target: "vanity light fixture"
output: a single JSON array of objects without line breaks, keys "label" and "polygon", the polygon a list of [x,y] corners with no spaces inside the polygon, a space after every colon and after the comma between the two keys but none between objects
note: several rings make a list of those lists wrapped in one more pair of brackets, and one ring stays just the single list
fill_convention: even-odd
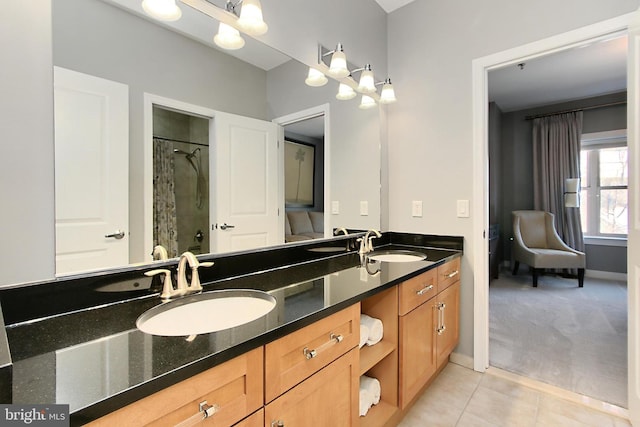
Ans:
[{"label": "vanity light fixture", "polygon": [[361,71],[361,74],[358,86],[358,90],[362,93],[371,93],[376,92],[374,76],[370,64],[366,64],[363,69],[357,69],[353,71]]},{"label": "vanity light fixture", "polygon": [[216,45],[224,49],[231,50],[236,50],[242,48],[245,44],[245,40],[241,36],[238,30],[234,28],[227,24],[220,22],[218,32],[214,37],[214,41]]},{"label": "vanity light fixture", "polygon": [[336,95],[336,99],[341,100],[349,100],[354,98],[357,94],[354,89],[350,86],[346,84],[342,83],[340,83],[339,87],[338,92]]},{"label": "vanity light fixture", "polygon": [[327,52],[324,56],[331,55],[331,59],[329,67],[328,74],[336,78],[343,78],[349,76],[350,72],[347,67],[346,55],[345,54],[341,43],[338,43],[335,50]]},{"label": "vanity light fixture", "polygon": [[182,15],[180,8],[176,4],[175,0],[142,0],[142,7],[144,12],[153,18],[162,21],[177,21]]},{"label": "vanity light fixture", "polygon": [[392,83],[389,77],[383,82],[378,83],[375,85],[382,85],[382,88],[380,96],[380,104],[388,104],[393,103],[397,101]]},{"label": "vanity light fixture", "polygon": [[252,35],[262,35],[266,33],[268,29],[268,25],[264,22],[260,0],[241,0],[235,5],[242,3],[240,14],[238,20],[238,25],[245,33]]},{"label": "vanity light fixture", "polygon": [[376,106],[376,100],[371,97],[367,95],[362,95],[361,102],[359,106],[360,109],[368,109],[372,108]]},{"label": "vanity light fixture", "polygon": [[310,67],[309,69],[307,79],[306,77],[305,82],[308,86],[317,87],[324,86],[328,81],[327,77],[323,73],[318,70],[314,68]]},{"label": "vanity light fixture", "polygon": [[565,181],[565,194],[564,192],[565,207],[570,208],[580,208],[579,190],[580,192],[580,182],[579,178],[567,178]]}]

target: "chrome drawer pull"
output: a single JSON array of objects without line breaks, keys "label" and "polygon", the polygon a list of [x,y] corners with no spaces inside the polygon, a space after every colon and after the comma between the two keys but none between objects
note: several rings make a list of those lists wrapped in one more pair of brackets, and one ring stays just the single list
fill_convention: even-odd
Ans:
[{"label": "chrome drawer pull", "polygon": [[335,343],[336,344],[342,342],[344,338],[341,334],[335,334],[331,333],[329,341],[323,344],[316,349],[310,349],[306,346],[303,350],[303,353],[306,359],[309,360],[316,357],[318,353],[322,351]]},{"label": "chrome drawer pull", "polygon": [[448,274],[443,275],[448,278],[452,278],[459,274],[459,271],[457,270],[454,271]]},{"label": "chrome drawer pull", "polygon": [[284,422],[281,420],[271,421],[271,427],[284,427]]},{"label": "chrome drawer pull", "polygon": [[195,425],[199,423],[203,420],[208,418],[212,416],[219,411],[219,406],[215,404],[209,406],[206,400],[199,403],[199,412],[190,417],[183,421],[175,425],[175,427],[187,427]]},{"label": "chrome drawer pull", "polygon": [[416,292],[417,295],[420,296],[429,291],[433,289],[434,286],[432,285],[430,285],[423,288]]}]

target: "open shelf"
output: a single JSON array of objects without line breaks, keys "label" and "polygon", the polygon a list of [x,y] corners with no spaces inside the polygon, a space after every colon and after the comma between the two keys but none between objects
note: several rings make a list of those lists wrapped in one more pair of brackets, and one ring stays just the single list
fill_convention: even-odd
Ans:
[{"label": "open shelf", "polygon": [[368,427],[375,427],[384,426],[389,419],[398,411],[397,407],[384,401],[385,400],[381,400],[378,404],[371,407],[368,411],[366,416],[360,418],[360,425]]},{"label": "open shelf", "polygon": [[368,371],[379,362],[394,351],[396,347],[394,343],[383,340],[372,346],[363,346],[360,350],[360,375],[362,375]]}]

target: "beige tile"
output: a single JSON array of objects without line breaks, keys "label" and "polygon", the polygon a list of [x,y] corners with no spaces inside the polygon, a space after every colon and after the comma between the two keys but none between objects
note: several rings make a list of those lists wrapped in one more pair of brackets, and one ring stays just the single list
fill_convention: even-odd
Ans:
[{"label": "beige tile", "polygon": [[626,424],[618,424],[625,421],[621,419],[576,403],[571,402],[548,395],[544,395],[541,399],[538,414],[538,422],[543,423],[539,425],[553,425],[553,420],[565,420],[563,425],[574,426],[613,427]]},{"label": "beige tile", "polygon": [[[459,421],[456,425],[456,427],[495,427],[496,424],[485,420],[472,414],[465,412]],[[513,424],[514,427],[518,424]]]},{"label": "beige tile", "polygon": [[494,426],[534,426],[537,409],[537,404],[531,401],[531,396],[526,396],[522,399],[504,394],[485,387],[478,387],[474,393],[465,410],[463,417],[468,414],[482,420],[490,423]]},{"label": "beige tile", "polygon": [[489,375],[485,375],[482,379],[479,386],[482,387],[487,388],[513,398],[536,405],[537,405],[540,397],[540,393],[530,388],[505,379]]}]

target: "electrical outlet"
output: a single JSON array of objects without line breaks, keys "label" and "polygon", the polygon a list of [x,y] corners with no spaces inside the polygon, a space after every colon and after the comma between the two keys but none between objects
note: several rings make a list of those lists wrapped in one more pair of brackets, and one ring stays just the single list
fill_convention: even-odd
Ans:
[{"label": "electrical outlet", "polygon": [[332,201],[331,204],[331,213],[334,214],[339,214],[339,201]]},{"label": "electrical outlet", "polygon": [[360,201],[360,215],[363,216],[367,216],[368,214],[368,201]]},{"label": "electrical outlet", "polygon": [[423,213],[423,205],[422,201],[412,201],[412,217],[422,217]]}]

